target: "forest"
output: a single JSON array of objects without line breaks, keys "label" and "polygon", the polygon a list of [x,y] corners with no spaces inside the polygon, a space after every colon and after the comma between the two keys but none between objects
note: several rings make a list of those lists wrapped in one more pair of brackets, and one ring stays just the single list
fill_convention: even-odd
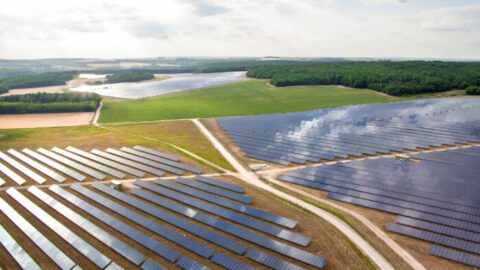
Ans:
[{"label": "forest", "polygon": [[105,83],[111,83],[130,82],[134,82],[153,79],[154,75],[150,72],[144,71],[132,71],[130,72],[126,72],[114,74],[106,76],[107,81],[106,79]]},{"label": "forest", "polygon": [[45,73],[33,75],[23,75],[7,77],[0,80],[0,93],[8,92],[9,89],[27,88],[57,85],[64,85],[68,81],[73,79],[78,72],[59,72]]},{"label": "forest", "polygon": [[22,95],[13,95],[0,97],[0,114],[15,114],[38,113],[48,113],[71,112],[88,112],[95,111],[99,106],[101,99],[99,95],[94,93],[72,92],[66,93],[38,93]]},{"label": "forest", "polygon": [[276,65],[248,68],[247,77],[269,79],[272,85],[279,86],[306,85],[342,85],[355,88],[366,88],[397,96],[411,95],[429,92],[439,92],[460,89],[465,89],[470,86],[480,86],[480,62],[452,62],[430,61],[379,61],[375,62],[350,62],[297,65]]}]

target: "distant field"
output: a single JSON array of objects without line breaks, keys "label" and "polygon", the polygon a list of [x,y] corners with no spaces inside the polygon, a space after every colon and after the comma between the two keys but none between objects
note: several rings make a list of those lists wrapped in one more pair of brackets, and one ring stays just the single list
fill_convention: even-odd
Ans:
[{"label": "distant field", "polygon": [[389,102],[400,100],[366,90],[336,87],[314,86],[305,86],[285,87],[281,88],[269,86],[267,80],[250,80],[243,82],[229,84],[210,88],[151,98],[145,99],[114,102],[115,101],[105,101],[99,121],[104,123],[121,122],[131,122],[155,120],[240,115],[290,112],[357,104]]}]

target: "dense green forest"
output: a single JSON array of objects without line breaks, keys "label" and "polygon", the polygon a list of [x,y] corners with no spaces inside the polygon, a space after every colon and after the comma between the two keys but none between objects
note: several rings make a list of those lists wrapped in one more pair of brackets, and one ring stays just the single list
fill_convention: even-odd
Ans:
[{"label": "dense green forest", "polygon": [[144,71],[134,71],[132,72],[127,72],[115,74],[110,75],[106,76],[107,81],[106,79],[105,83],[111,83],[130,82],[134,82],[138,81],[149,80],[154,78],[154,76],[152,73]]},{"label": "dense green forest", "polygon": [[0,114],[14,114],[37,113],[71,112],[86,112],[95,111],[99,106],[101,99],[99,95],[94,93],[72,92],[66,93],[38,93],[22,95],[13,95],[0,97]]},{"label": "dense green forest", "polygon": [[8,77],[4,78],[0,80],[0,93],[6,92],[10,89],[37,87],[57,85],[64,85],[68,81],[73,79],[77,72],[59,72],[55,73],[45,73],[33,75],[24,75]]},{"label": "dense green forest", "polygon": [[266,66],[249,68],[247,77],[270,79],[271,83],[276,86],[307,85],[342,85],[357,88],[367,88],[393,95],[409,95],[430,92],[439,92],[456,89],[465,89],[470,86],[480,86],[480,62],[401,61],[396,62],[390,61],[383,61],[379,62],[351,62],[298,65],[282,65]]},{"label": "dense green forest", "polygon": [[480,86],[470,86],[466,88],[465,91],[467,95],[480,95]]}]

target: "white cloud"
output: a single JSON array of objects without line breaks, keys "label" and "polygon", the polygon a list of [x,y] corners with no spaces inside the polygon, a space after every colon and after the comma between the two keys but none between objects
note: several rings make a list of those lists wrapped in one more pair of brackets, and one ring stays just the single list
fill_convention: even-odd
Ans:
[{"label": "white cloud", "polygon": [[406,3],[409,1],[407,0],[361,0],[362,3],[368,5],[381,5],[385,4],[400,3]]},{"label": "white cloud", "polygon": [[480,5],[472,5],[468,6],[461,7],[439,8],[420,13],[420,17],[422,18],[421,24],[421,28],[427,30],[450,31],[471,31],[480,29]]}]

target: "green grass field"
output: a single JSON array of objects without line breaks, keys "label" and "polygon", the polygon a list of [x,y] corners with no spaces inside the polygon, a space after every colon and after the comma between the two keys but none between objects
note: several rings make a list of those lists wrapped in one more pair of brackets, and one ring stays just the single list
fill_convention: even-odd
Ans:
[{"label": "green grass field", "polygon": [[399,99],[381,95],[374,92],[365,90],[335,87],[316,86],[270,87],[267,80],[249,80],[247,81],[181,93],[138,100],[118,101],[105,101],[99,121],[103,123],[145,121],[167,119],[195,118],[239,115],[292,112],[347,105],[399,101]]}]

